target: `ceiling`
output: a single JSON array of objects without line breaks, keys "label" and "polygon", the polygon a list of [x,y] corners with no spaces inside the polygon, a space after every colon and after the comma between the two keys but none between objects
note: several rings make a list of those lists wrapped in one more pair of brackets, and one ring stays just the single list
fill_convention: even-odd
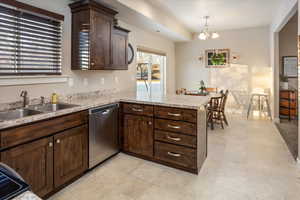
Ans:
[{"label": "ceiling", "polygon": [[275,14],[281,2],[286,0],[151,0],[151,2],[165,11],[171,14],[186,27],[189,31],[194,32],[200,32],[204,24],[203,16],[210,15],[209,25],[211,29],[218,30],[223,30],[247,28],[253,27],[264,26],[270,25]]}]

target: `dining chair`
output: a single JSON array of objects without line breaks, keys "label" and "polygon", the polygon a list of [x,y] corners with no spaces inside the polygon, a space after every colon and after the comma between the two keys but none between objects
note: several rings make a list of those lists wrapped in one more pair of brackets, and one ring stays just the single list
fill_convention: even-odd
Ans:
[{"label": "dining chair", "polygon": [[214,130],[214,126],[216,122],[217,123],[221,124],[221,126],[224,130],[224,122],[227,126],[229,125],[228,122],[225,112],[226,104],[229,92],[230,91],[226,90],[225,93],[222,91],[220,92],[221,96],[219,97],[211,97],[208,107],[207,123],[211,128],[211,130]]}]

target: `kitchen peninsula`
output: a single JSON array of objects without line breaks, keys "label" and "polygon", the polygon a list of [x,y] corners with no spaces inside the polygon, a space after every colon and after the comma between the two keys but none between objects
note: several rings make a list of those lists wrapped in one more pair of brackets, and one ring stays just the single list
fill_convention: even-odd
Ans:
[{"label": "kitchen peninsula", "polygon": [[[88,171],[88,109],[110,104],[119,104],[119,147],[124,153],[197,174],[205,160],[207,155],[206,111],[205,107],[210,97],[190,97],[175,95],[168,95],[157,98],[124,94],[104,95],[100,92],[73,95],[62,99],[60,103],[68,103],[76,106],[52,112],[42,113],[27,117],[0,122],[1,148],[1,161],[11,166],[31,185],[34,192],[42,197],[54,193],[81,176]],[[36,160],[41,161],[40,165],[30,161],[33,156],[32,151],[36,152]],[[36,174],[41,180],[34,179],[30,174]],[[34,110],[39,105],[29,105],[29,108]],[[38,166],[43,167],[47,170],[40,170]],[[64,159],[64,155],[68,155],[68,159]],[[78,148],[68,148],[74,145]],[[25,165],[30,167],[25,169]]]}]

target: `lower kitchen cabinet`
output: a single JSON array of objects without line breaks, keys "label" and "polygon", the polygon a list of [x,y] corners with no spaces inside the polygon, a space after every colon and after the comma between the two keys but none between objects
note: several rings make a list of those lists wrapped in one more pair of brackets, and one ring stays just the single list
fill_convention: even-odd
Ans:
[{"label": "lower kitchen cabinet", "polygon": [[83,173],[88,167],[88,145],[87,124],[76,128],[70,129],[54,136],[54,182],[55,188],[59,187],[64,184]]},{"label": "lower kitchen cabinet", "polygon": [[153,131],[153,119],[150,117],[126,114],[124,117],[124,144],[123,146],[125,151],[148,157],[153,157],[153,140],[154,136]]},{"label": "lower kitchen cabinet", "polygon": [[27,144],[21,145],[6,151],[1,152],[1,161],[9,166],[18,172],[31,187],[32,191],[39,196],[42,197],[47,194],[53,190],[53,136],[48,138],[42,139]]},{"label": "lower kitchen cabinet", "polygon": [[207,156],[207,140],[206,117],[206,112],[200,112],[196,109],[178,108],[169,107],[154,105],[149,105],[125,102],[121,105],[124,122],[122,125],[122,130],[120,140],[123,145],[123,150],[125,153],[163,164],[165,165],[197,174],[201,168]]},{"label": "lower kitchen cabinet", "polygon": [[[42,198],[58,190],[73,179],[83,174],[88,168],[88,127],[84,118],[80,121],[84,124],[75,127],[69,126],[65,126],[66,129],[59,132],[37,140],[16,146],[8,149],[1,152],[1,161],[9,166],[18,172],[30,186],[33,192]],[[60,117],[63,118],[67,118],[73,120],[77,119],[78,114],[72,114],[72,115]],[[37,122],[36,125],[37,126],[44,122]],[[28,131],[26,126],[24,126],[24,130]],[[53,123],[56,122],[57,119],[53,119]],[[13,129],[9,130],[13,132]]]}]

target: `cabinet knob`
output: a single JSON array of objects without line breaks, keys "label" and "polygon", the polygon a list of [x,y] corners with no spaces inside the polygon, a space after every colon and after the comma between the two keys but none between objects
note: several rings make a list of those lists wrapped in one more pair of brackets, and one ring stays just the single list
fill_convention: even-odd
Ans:
[{"label": "cabinet knob", "polygon": [[150,125],[152,125],[152,122],[150,121],[147,123]]},{"label": "cabinet knob", "polygon": [[57,139],[56,142],[58,144],[61,142],[60,139]]},{"label": "cabinet knob", "polygon": [[49,144],[49,147],[52,147],[53,145],[53,143],[51,141]]},{"label": "cabinet knob", "polygon": [[93,62],[91,62],[91,65],[94,66],[96,64]]}]

